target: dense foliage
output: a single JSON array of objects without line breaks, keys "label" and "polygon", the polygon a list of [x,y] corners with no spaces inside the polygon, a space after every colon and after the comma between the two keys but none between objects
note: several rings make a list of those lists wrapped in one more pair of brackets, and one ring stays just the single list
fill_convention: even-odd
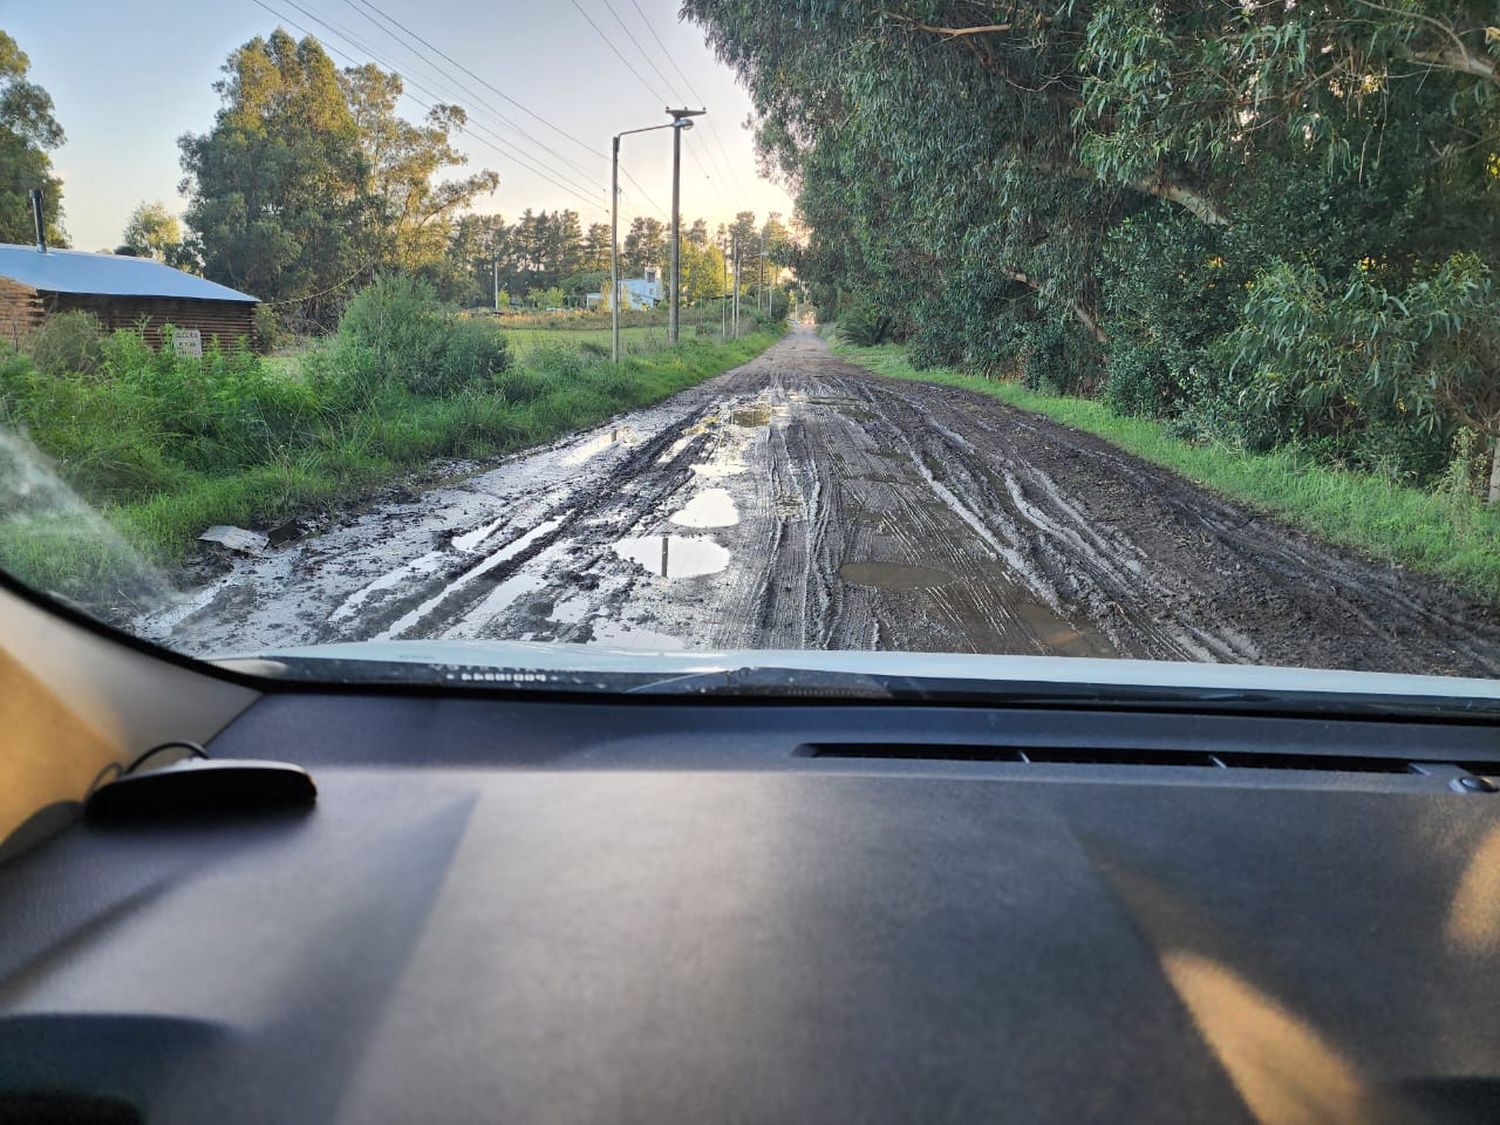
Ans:
[{"label": "dense foliage", "polygon": [[417,270],[441,260],[456,211],[499,183],[492,171],[435,184],[434,173],[464,163],[449,143],[449,133],[465,124],[461,108],[436,105],[421,126],[405,122],[394,113],[401,80],[372,66],[338,70],[315,39],[296,40],[279,28],[268,38],[255,38],[232,53],[216,88],[224,101],[209,132],[182,137],[183,190],[191,197],[186,216],[205,275],[326,324],[333,320],[349,287],[389,269]]},{"label": "dense foliage", "polygon": [[1294,442],[1329,458],[1409,479],[1436,480],[1459,444],[1500,436],[1500,322],[1490,276],[1500,253],[1500,75],[1489,7],[1429,0],[1324,0],[1293,4],[1162,4],[1156,0],[1067,0],[1000,4],[958,0],[684,0],[684,13],[704,24],[719,53],[745,78],[757,104],[761,150],[792,181],[809,238],[795,265],[820,309],[855,324],[860,335],[906,338],[913,360],[1016,374],[1030,385],[1105,396],[1120,410],[1171,419],[1181,433],[1259,448]]},{"label": "dense foliage", "polygon": [[[587,294],[607,291],[610,265],[610,226],[592,223],[584,232],[576,211],[536,212],[528,209],[511,225],[498,215],[468,214],[457,221],[448,252],[449,269],[432,277],[443,296],[462,304],[490,303],[499,293],[503,307],[578,304]],[[713,232],[703,218],[683,222],[681,254],[683,301],[692,303],[719,298],[726,290],[733,246],[740,245],[742,286],[753,293],[776,282],[775,267],[789,265],[790,233],[779,215],[772,212],[760,226],[754,213],[746,210]],[[669,267],[670,229],[661,219],[637,215],[622,232],[619,266],[623,278],[641,277],[648,268],[657,268],[665,278]]]}]

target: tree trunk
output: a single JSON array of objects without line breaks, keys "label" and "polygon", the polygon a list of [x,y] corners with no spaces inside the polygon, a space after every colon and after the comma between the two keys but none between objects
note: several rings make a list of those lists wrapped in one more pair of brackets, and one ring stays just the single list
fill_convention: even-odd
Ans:
[{"label": "tree trunk", "polygon": [[1487,504],[1500,504],[1500,436],[1491,440],[1491,469],[1487,495]]}]

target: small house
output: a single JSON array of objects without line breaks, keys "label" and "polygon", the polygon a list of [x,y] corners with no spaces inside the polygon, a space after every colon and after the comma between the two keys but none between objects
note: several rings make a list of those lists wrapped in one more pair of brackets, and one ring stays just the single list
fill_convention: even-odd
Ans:
[{"label": "small house", "polygon": [[[637,308],[648,309],[656,307],[667,299],[667,287],[657,267],[647,267],[640,278],[622,278],[619,283],[620,289],[620,306],[622,310]],[[586,307],[593,308],[604,303],[604,295],[600,293],[591,293],[586,295]]]},{"label": "small house", "polygon": [[105,331],[123,328],[141,328],[148,342],[159,348],[164,326],[200,333],[203,346],[216,338],[224,348],[233,347],[241,337],[253,338],[257,298],[149,259],[126,256],[0,243],[0,338],[18,345],[50,316],[75,309],[94,314]]}]

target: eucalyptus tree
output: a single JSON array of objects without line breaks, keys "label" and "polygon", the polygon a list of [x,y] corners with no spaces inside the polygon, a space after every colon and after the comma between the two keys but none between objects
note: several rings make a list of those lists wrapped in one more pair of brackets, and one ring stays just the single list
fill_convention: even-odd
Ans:
[{"label": "eucalyptus tree", "polygon": [[43,192],[44,222],[47,239],[57,245],[65,245],[61,207],[62,180],[54,174],[49,153],[63,144],[65,133],[53,114],[53,100],[44,88],[29,80],[30,59],[11,36],[0,29],[0,242],[25,243],[34,239],[33,218],[28,192],[39,187]]},{"label": "eucalyptus tree", "polygon": [[[1482,4],[1370,0],[1214,4],[1129,0],[994,4],[957,0],[685,0],[683,7],[750,87],[761,154],[791,182],[808,236],[794,256],[800,278],[819,305],[912,337],[914,358],[1006,367],[1075,390],[1097,384],[1124,409],[1179,416],[1187,429],[1259,443],[1305,438],[1342,459],[1400,463],[1420,474],[1439,464],[1454,425],[1495,435],[1494,307],[1489,275],[1497,254],[1500,142],[1496,30]],[[1348,361],[1320,369],[1316,346],[1299,351],[1287,325],[1312,322]]]},{"label": "eucalyptus tree", "polygon": [[395,110],[404,87],[400,76],[367,64],[345,69],[340,78],[370,175],[368,190],[374,208],[370,249],[378,269],[414,271],[435,265],[444,255],[458,213],[499,186],[499,175],[488,169],[439,181],[434,177],[467,163],[467,158],[453,147],[452,135],[467,124],[465,111],[456,105],[431,106],[420,125],[407,122]]},{"label": "eucalyptus tree", "polygon": [[208,133],[184,135],[179,142],[188,204],[185,219],[201,240],[205,275],[268,301],[301,303],[312,317],[325,319],[337,309],[343,288],[374,267],[368,247],[379,215],[369,190],[370,166],[337,69],[315,39],[295,40],[280,28],[268,38],[258,37],[232,52],[215,87],[223,102]]}]

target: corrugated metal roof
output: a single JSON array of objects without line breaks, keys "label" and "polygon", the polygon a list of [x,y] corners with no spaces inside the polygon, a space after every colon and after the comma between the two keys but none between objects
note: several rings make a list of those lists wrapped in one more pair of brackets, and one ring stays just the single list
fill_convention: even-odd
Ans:
[{"label": "corrugated metal roof", "polygon": [[0,244],[0,276],[35,289],[54,292],[116,296],[159,297],[245,302],[257,302],[257,298],[148,259],[78,251],[49,249],[44,255],[33,245]]}]

